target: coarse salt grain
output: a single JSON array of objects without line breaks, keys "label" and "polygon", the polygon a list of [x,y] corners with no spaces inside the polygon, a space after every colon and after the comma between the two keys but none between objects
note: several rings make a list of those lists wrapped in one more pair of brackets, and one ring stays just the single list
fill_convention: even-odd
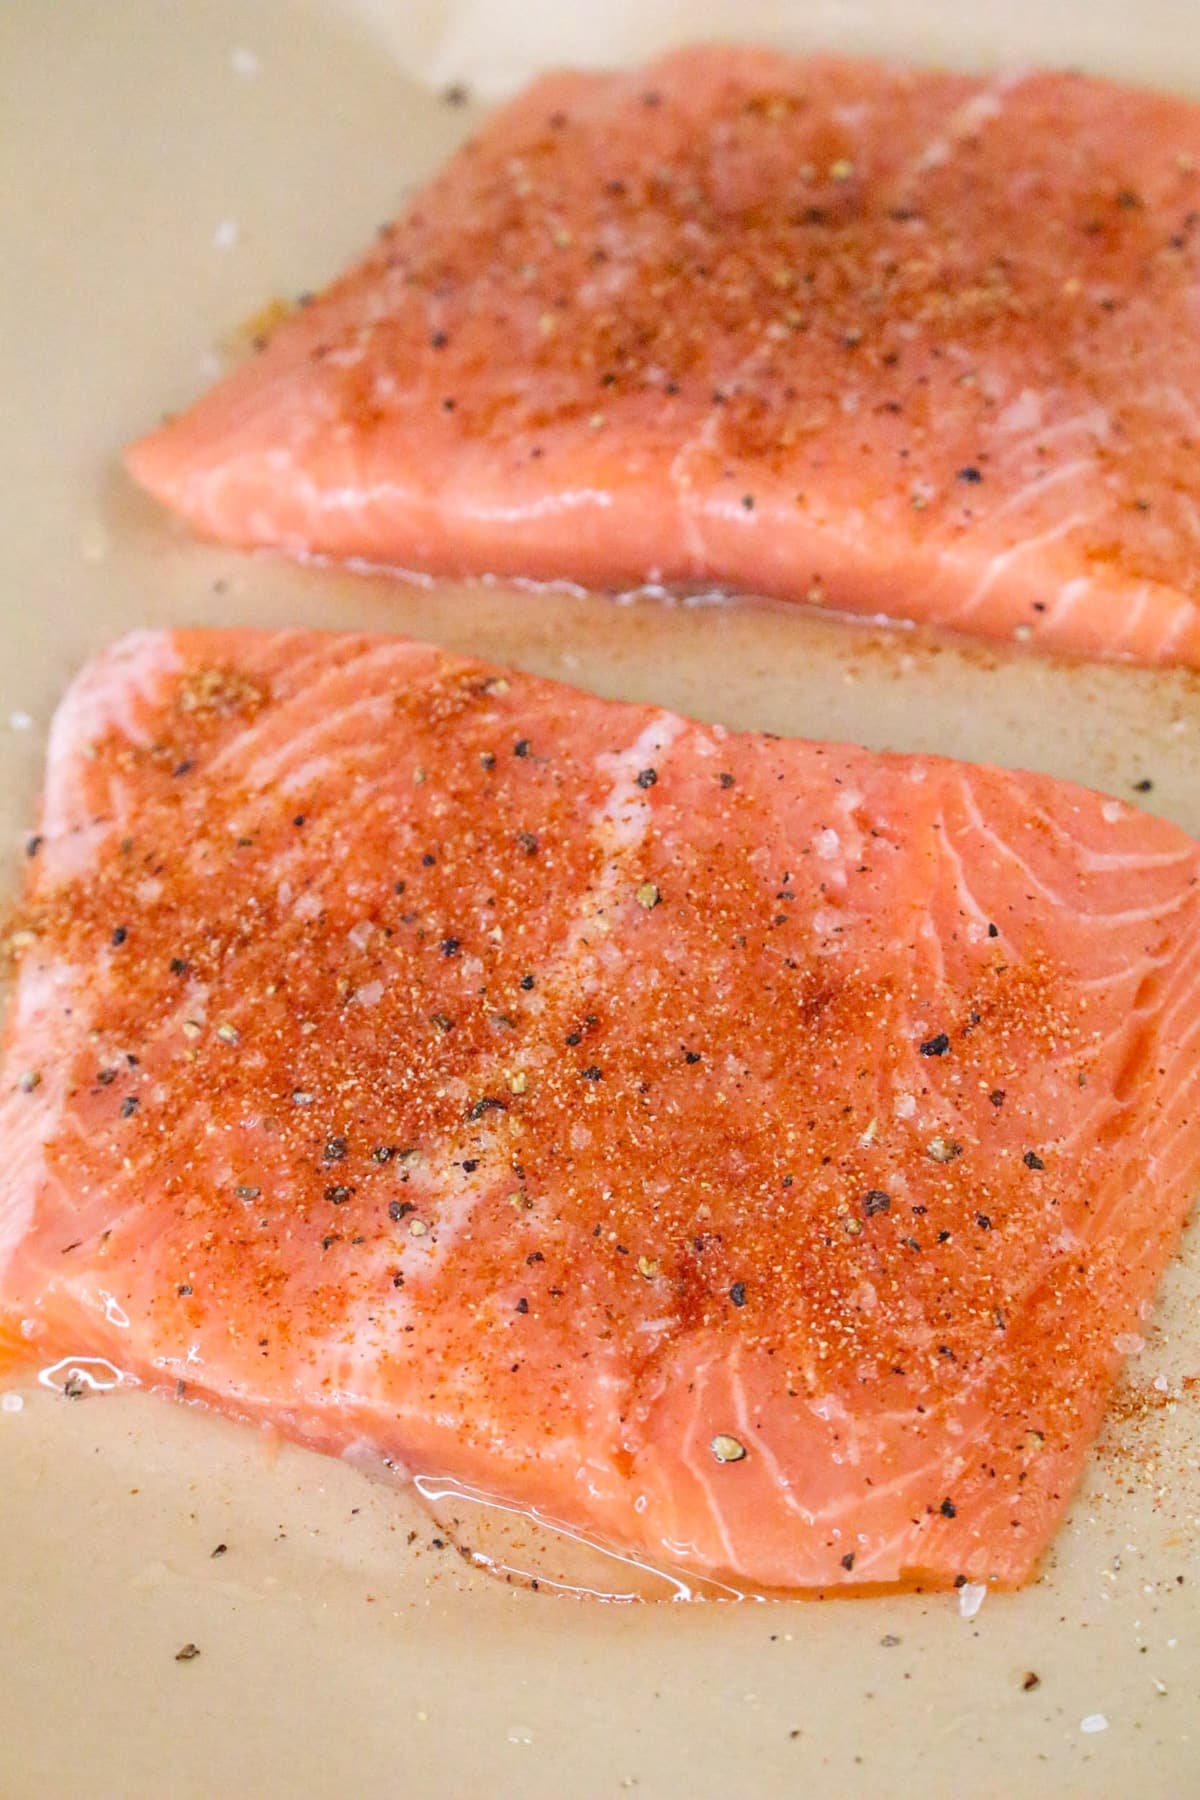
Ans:
[{"label": "coarse salt grain", "polygon": [[981,1609],[988,1592],[986,1584],[967,1582],[958,1590],[959,1602],[959,1616],[965,1619],[974,1618]]},{"label": "coarse salt grain", "polygon": [[27,712],[20,710],[15,710],[10,713],[8,721],[10,729],[14,731],[26,731],[32,728],[33,721],[32,716]]},{"label": "coarse salt grain", "polygon": [[212,241],[214,248],[221,251],[229,250],[235,246],[238,240],[239,228],[236,219],[225,219],[218,224],[214,231]]},{"label": "coarse salt grain", "polygon": [[1108,1721],[1104,1713],[1095,1713],[1085,1716],[1080,1723],[1080,1731],[1090,1734],[1105,1731],[1108,1727]]},{"label": "coarse salt grain", "polygon": [[22,1396],[16,1393],[5,1393],[0,1398],[0,1411],[13,1414],[23,1411],[24,1401]]},{"label": "coarse salt grain", "polygon": [[245,47],[235,47],[230,53],[230,67],[235,74],[244,79],[252,79],[260,72],[260,60],[256,53]]}]

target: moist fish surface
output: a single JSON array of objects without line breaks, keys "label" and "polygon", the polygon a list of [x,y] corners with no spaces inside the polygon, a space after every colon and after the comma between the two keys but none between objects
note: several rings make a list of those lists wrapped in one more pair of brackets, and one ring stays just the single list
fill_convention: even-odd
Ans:
[{"label": "moist fish surface", "polygon": [[1026,73],[989,78],[712,46],[675,54],[636,72],[550,74],[492,119],[350,273],[280,327],[265,351],[128,454],[134,476],[203,533],[226,541],[454,574],[484,572],[618,587],[647,582],[710,585],[1037,643],[1087,655],[1200,666],[1200,309],[1200,108],[1185,100],[1070,74]]},{"label": "moist fish surface", "polygon": [[85,1355],[334,1453],[365,1446],[413,1470],[470,1484],[635,1556],[765,1589],[1029,1579],[1075,1487],[1110,1384],[1175,1242],[1200,1165],[1197,1095],[1200,983],[1196,846],[1173,826],[1049,777],[720,730],[382,636],[182,631],[128,637],[83,670],[56,715],[24,906],[10,937],[19,960],[0,1075],[0,1340],[8,1372],[67,1369]]}]

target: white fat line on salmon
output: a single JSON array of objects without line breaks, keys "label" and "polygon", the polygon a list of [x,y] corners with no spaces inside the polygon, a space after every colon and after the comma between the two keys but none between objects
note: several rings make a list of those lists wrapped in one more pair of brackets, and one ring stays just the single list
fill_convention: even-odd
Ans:
[{"label": "white fat line on salmon", "polygon": [[[999,859],[1011,863],[1038,896],[1086,926],[1102,929],[1166,918],[1183,907],[1192,897],[1190,892],[1177,893],[1170,901],[1158,906],[1107,912],[1089,910],[1080,906],[1076,897],[1058,893],[1045,885],[1010,843],[987,825],[975,802],[974,795],[965,777],[960,777],[957,784],[964,809],[977,834],[996,854]],[[1011,784],[1020,794],[1020,784],[1015,781]]]},{"label": "white fat line on salmon", "polygon": [[[1090,576],[1077,576],[1059,586],[1047,612],[1041,618],[1038,627],[1039,631],[1052,631],[1060,627],[1076,608],[1081,600],[1093,592],[1094,584]],[[1133,625],[1145,609],[1146,595],[1143,589],[1130,615],[1129,624]]]},{"label": "white fat line on salmon", "polygon": [[[316,683],[296,683],[284,701],[263,709],[208,765],[207,778],[210,782],[233,765],[246,765],[243,778],[259,798],[268,802],[281,790],[292,792],[334,767],[340,758],[352,755],[358,765],[370,740],[346,731],[348,721],[390,716],[395,696],[389,692],[378,693],[337,706],[328,705],[329,694],[340,686],[357,687],[375,673],[393,666],[401,673],[411,669],[412,661],[402,644],[378,644],[361,655],[331,668],[323,658]],[[330,738],[337,740],[340,756],[316,755],[317,748]],[[293,711],[314,721],[297,732],[291,724]]]},{"label": "white fat line on salmon", "polygon": [[[719,1415],[705,1402],[710,1370],[709,1365],[702,1365],[690,1385],[694,1398],[690,1417],[679,1446],[680,1464],[693,1476],[703,1495],[712,1524],[722,1549],[724,1566],[731,1569],[737,1567],[737,1557],[714,1482],[724,1470],[714,1460],[711,1448],[712,1431],[720,1430]],[[656,1533],[674,1556],[686,1561],[705,1554],[697,1545],[673,1541],[661,1527]]]},{"label": "white fat line on salmon", "polygon": [[[301,469],[293,468],[292,477],[297,488],[302,490],[311,512],[362,512],[381,505],[421,510],[422,499],[409,484],[392,481],[376,481],[330,488],[321,487]],[[580,488],[559,490],[536,499],[508,505],[473,503],[462,515],[477,520],[513,523],[584,509],[608,510],[614,505],[614,496],[605,489]],[[438,510],[436,503],[427,502],[423,505],[433,514]],[[269,520],[263,519],[267,529],[261,535],[270,536]]]},{"label": "white fat line on salmon", "polygon": [[[942,1528],[944,1521],[940,1513],[922,1510],[901,1529],[887,1529],[875,1535],[870,1516],[882,1508],[886,1513],[894,1495],[925,1496],[921,1504],[927,1509],[937,1495],[950,1491],[988,1446],[984,1433],[990,1429],[990,1415],[980,1401],[992,1373],[984,1367],[967,1378],[951,1405],[929,1411],[922,1420],[929,1448],[926,1457],[902,1469],[887,1481],[875,1483],[857,1499],[854,1574],[859,1583],[878,1570],[880,1580],[900,1580],[906,1567],[906,1550],[919,1562],[922,1541],[929,1531]],[[883,1441],[888,1426],[912,1422],[910,1409],[888,1407],[868,1416],[846,1415],[850,1425]],[[816,1509],[812,1514],[813,1527],[830,1526],[846,1511],[844,1495]],[[1007,1507],[1015,1502],[1016,1495],[998,1496],[995,1505]],[[947,1463],[947,1436],[954,1439],[954,1458]],[[962,1416],[970,1414],[978,1422],[969,1428],[962,1423]]]},{"label": "white fat line on salmon", "polygon": [[708,571],[703,537],[691,505],[692,489],[685,465],[693,447],[694,440],[689,440],[673,458],[668,469],[668,479],[676,504],[676,523],[689,566],[685,574],[692,579],[703,579]]},{"label": "white fat line on salmon", "polygon": [[185,664],[169,632],[139,629],[126,635],[90,663],[74,680],[55,715],[50,732],[48,756],[74,760],[80,743],[86,744],[114,730],[138,743],[150,743],[152,736],[144,724],[139,726],[137,715],[140,709],[153,709],[161,699],[167,680],[181,673]]},{"label": "white fat line on salmon", "polygon": [[1196,629],[1198,613],[1197,602],[1189,597],[1179,595],[1162,584],[1155,584],[1154,593],[1160,604],[1170,610],[1171,622],[1157,644],[1157,651],[1164,662],[1169,661],[1172,653],[1181,640],[1188,632]]},{"label": "white fat line on salmon", "polygon": [[[1108,606],[1104,610],[1111,610],[1114,597],[1120,605],[1112,647],[1116,653],[1130,644],[1137,644],[1141,635],[1141,624],[1156,593],[1149,581],[1142,581],[1141,585],[1130,592],[1119,591],[1114,595],[1105,596]],[[1060,615],[1057,607],[1052,607],[1048,623],[1060,625]],[[1093,588],[1095,583],[1088,583],[1088,590]]]},{"label": "white fat line on salmon", "polygon": [[[94,863],[100,843],[119,825],[119,807],[98,803],[95,791],[88,791],[92,773],[85,765],[85,780],[79,780],[79,744],[93,744],[112,732],[143,746],[150,741],[146,723],[138,721],[140,711],[150,716],[161,700],[166,682],[178,675],[184,665],[167,632],[139,631],[119,641],[77,676],[53,717],[49,736],[41,823],[43,872],[63,881]],[[107,799],[119,794],[123,784],[118,774],[105,776]]]},{"label": "white fat line on salmon", "polygon": [[990,559],[980,579],[949,616],[948,622],[956,625],[977,611],[1000,578],[1007,573],[1014,562],[1042,549],[1049,544],[1088,524],[1092,515],[1086,512],[1077,511],[1066,516],[1040,534],[1025,538]]},{"label": "white fat line on salmon", "polygon": [[769,1441],[761,1431],[756,1430],[749,1414],[741,1371],[743,1348],[739,1341],[728,1362],[728,1380],[733,1406],[733,1419],[736,1426],[736,1436],[763,1465],[782,1496],[786,1508],[810,1528],[814,1522],[815,1514],[800,1502],[792,1490],[792,1482],[770,1448]]},{"label": "white fat line on salmon", "polygon": [[[1194,846],[1189,845],[1182,849],[1155,853],[1126,853],[1090,850],[1062,827],[1061,823],[1031,799],[1026,799],[1028,819],[1036,822],[1055,842],[1068,848],[1084,874],[1105,874],[1128,869],[1139,871],[1158,868],[1175,868],[1193,859],[1200,866],[1200,855]],[[1138,810],[1119,802],[1117,817],[1104,822],[1114,828],[1104,835],[1118,836],[1117,826],[1137,827],[1140,821]]]},{"label": "white fat line on salmon", "polygon": [[740,488],[735,502],[726,509],[702,486],[697,501],[688,466],[698,455],[702,458],[714,452],[727,398],[734,396],[760,363],[767,363],[777,353],[777,343],[766,337],[748,352],[723,379],[715,383],[709,405],[699,422],[674,455],[668,469],[668,480],[676,501],[676,519],[683,546],[692,566],[688,573],[692,579],[704,579],[710,571],[702,525],[705,513],[725,514],[731,517],[746,518]]},{"label": "white fat line on salmon", "polygon": [[978,134],[982,127],[1002,115],[1004,99],[1026,78],[1022,71],[1007,71],[1000,75],[986,88],[951,109],[942,121],[937,135],[928,140],[924,147],[894,178],[893,187],[895,193],[904,194],[922,175],[945,166],[964,142]]},{"label": "white fat line on salmon", "polygon": [[1026,501],[1031,493],[1040,494],[1070,478],[1082,468],[1091,470],[1095,466],[1093,456],[1082,456],[1065,463],[1046,466],[1047,453],[1050,446],[1083,434],[1091,437],[1097,444],[1107,442],[1112,432],[1110,415],[1104,408],[1096,406],[1068,416],[1052,426],[1042,427],[1035,425],[1013,441],[994,462],[995,471],[1015,475],[1017,466],[1034,458],[1033,466],[1037,471],[1026,484],[988,515],[989,524],[1008,515]]},{"label": "white fat line on salmon", "polygon": [[939,854],[951,872],[955,896],[963,912],[967,914],[972,922],[967,934],[972,941],[985,943],[994,932],[994,941],[999,943],[1002,929],[977,900],[968,879],[964,862],[953,842],[951,828],[946,818],[944,808],[939,808],[937,819],[939,828],[935,835]]}]

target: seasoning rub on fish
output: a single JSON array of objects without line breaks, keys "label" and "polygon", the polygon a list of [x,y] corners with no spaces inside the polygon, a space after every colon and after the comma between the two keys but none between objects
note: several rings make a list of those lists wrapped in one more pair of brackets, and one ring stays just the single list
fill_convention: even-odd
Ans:
[{"label": "seasoning rub on fish", "polygon": [[635,72],[550,74],[490,120],[350,273],[280,327],[265,351],[128,454],[134,476],[203,533],[226,541],[431,570],[572,579],[591,585],[702,584],[1009,638],[1085,655],[1200,666],[1200,334],[1196,301],[1200,236],[1200,110],[1194,102],[1066,73],[977,76],[713,47],[674,54]]},{"label": "seasoning rub on fish", "polygon": [[1175,827],[1046,777],[723,731],[647,707],[616,704],[398,639],[304,633],[162,632],[131,636],[87,666],[57,713],[24,907],[0,1085],[0,1354],[12,1373],[88,1354],[334,1453],[366,1443],[408,1467],[470,1483],[649,1560],[767,1588],[1028,1580],[1074,1490],[1112,1378],[1172,1249],[1200,1167],[1198,848]]}]

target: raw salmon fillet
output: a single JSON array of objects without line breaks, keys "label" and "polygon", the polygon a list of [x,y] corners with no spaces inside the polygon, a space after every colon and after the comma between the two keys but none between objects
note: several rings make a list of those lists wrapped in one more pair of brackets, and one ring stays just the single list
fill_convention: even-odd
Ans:
[{"label": "raw salmon fillet", "polygon": [[1073,75],[1040,73],[989,80],[858,62],[711,47],[677,54],[635,73],[549,75],[492,120],[353,271],[281,327],[266,351],[128,454],[136,478],[210,537],[439,572],[570,578],[589,585],[705,584],[1040,643],[1062,651],[1200,666],[1200,107],[1177,99]]},{"label": "raw salmon fillet", "polygon": [[85,1353],[335,1453],[364,1444],[414,1470],[464,1481],[636,1555],[766,1588],[1029,1578],[1072,1492],[1113,1377],[1177,1236],[1200,1166],[1198,848],[1170,824],[1045,777],[725,731],[645,707],[615,704],[394,638],[181,631],[129,637],[84,670],[55,719],[0,1082],[0,1310],[9,1360],[60,1373]]}]

